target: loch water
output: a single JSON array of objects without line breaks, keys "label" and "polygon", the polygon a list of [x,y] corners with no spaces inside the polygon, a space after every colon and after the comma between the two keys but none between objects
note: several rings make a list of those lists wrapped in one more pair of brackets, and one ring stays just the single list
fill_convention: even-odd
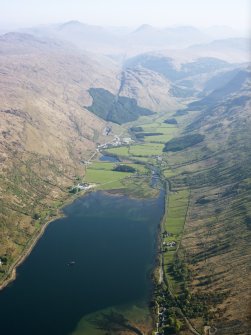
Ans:
[{"label": "loch water", "polygon": [[65,217],[56,220],[49,225],[45,232],[23,264],[17,268],[17,279],[0,292],[0,333],[4,335],[68,335],[72,333],[81,319],[85,316],[115,306],[124,305],[131,306],[148,304],[152,286],[150,275],[154,265],[156,255],[158,227],[164,210],[164,198],[162,193],[158,198],[148,199],[135,199],[122,195],[112,195],[108,193],[96,191],[79,198],[63,209]]}]

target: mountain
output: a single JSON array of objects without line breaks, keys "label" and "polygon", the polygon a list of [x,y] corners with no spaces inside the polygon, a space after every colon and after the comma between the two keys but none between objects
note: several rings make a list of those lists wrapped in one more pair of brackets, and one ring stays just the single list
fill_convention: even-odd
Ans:
[{"label": "mountain", "polygon": [[154,114],[153,112],[148,109],[138,106],[136,99],[132,99],[124,96],[116,96],[112,94],[108,91],[101,88],[91,88],[89,91],[93,99],[92,106],[87,107],[88,110],[92,112],[96,115],[107,121],[113,122],[119,124],[121,124],[137,120],[141,116],[147,116]]},{"label": "mountain", "polygon": [[[172,96],[180,97],[193,96],[197,94],[202,94],[203,90],[207,87],[218,81],[216,79],[223,75],[223,73],[230,72],[240,68],[241,64],[231,64],[223,60],[211,57],[188,58],[185,60],[174,55],[169,56],[169,52],[152,52],[143,54],[127,59],[124,63],[124,68],[129,70],[138,71],[146,70],[154,72],[169,82],[170,92]],[[212,80],[210,84],[211,77]]]},{"label": "mountain", "polygon": [[[122,27],[105,27],[90,25],[76,21],[70,21],[64,23],[44,26],[40,26],[24,29],[20,32],[29,33],[41,37],[54,38],[72,43],[79,48],[88,51],[105,54],[125,54],[131,56],[148,51],[169,49],[183,49],[195,45],[207,44],[213,42],[213,40],[228,37],[237,37],[235,31],[231,33],[230,29],[219,27],[209,29],[208,31],[190,26],[185,26],[158,28],[147,24],[142,25],[132,31],[128,28]],[[224,58],[222,51],[218,55]],[[197,52],[200,50],[196,47]],[[236,53],[236,61],[238,54]]]},{"label": "mountain", "polygon": [[59,25],[54,29],[53,33],[55,37],[74,43],[78,47],[87,50],[91,51],[95,50],[96,52],[103,49],[106,45],[119,45],[120,42],[118,37],[114,34],[108,31],[103,27],[84,24],[77,21],[71,21],[66,23]]},{"label": "mountain", "polygon": [[202,32],[200,30],[193,27],[186,27],[164,28],[160,29],[153,27],[149,25],[143,25],[138,28],[132,33],[128,37],[128,42],[131,44],[138,43],[141,45],[146,45],[163,49],[164,48],[179,48],[188,46],[195,43],[202,43],[211,40]]},{"label": "mountain", "polygon": [[[230,72],[231,75],[235,75],[232,77],[230,76],[229,80],[221,86],[211,92],[211,93],[201,100],[192,103],[188,105],[188,108],[192,110],[201,110],[201,108],[209,108],[213,106],[218,105],[227,98],[225,97],[231,95],[238,93],[236,92],[240,92],[243,94],[243,98],[248,95],[248,88],[250,85],[251,78],[250,71],[243,69],[244,70],[234,71]],[[217,80],[218,76],[211,79],[211,80]],[[246,91],[246,95],[244,95],[244,88]]]},{"label": "mountain", "polygon": [[120,34],[116,33],[114,33],[111,29],[107,29],[100,26],[90,25],[82,23],[78,21],[71,21],[60,24],[49,25],[33,27],[21,30],[21,33],[29,33],[38,37],[47,39],[50,38],[57,40],[65,41],[71,44],[80,49],[87,51],[93,51],[101,53],[105,53],[109,51],[119,50],[121,42],[120,41]]},{"label": "mountain", "polygon": [[134,68],[124,68],[121,77],[120,95],[129,97],[136,100],[141,106],[157,112],[164,112],[168,109],[176,109],[180,107],[180,102],[172,91],[172,82],[157,72],[146,68],[140,67],[142,68],[136,67]]},{"label": "mountain", "polygon": [[206,34],[210,36],[213,40],[218,40],[232,38],[236,38],[241,37],[241,33],[230,27],[226,26],[212,26],[203,30]]},{"label": "mountain", "polygon": [[172,58],[160,53],[148,53],[128,59],[125,63],[125,67],[132,68],[143,67],[159,73],[163,75],[167,78],[171,80],[178,80],[182,79],[196,75],[200,75],[205,73],[209,73],[231,66],[226,62],[216,58],[212,58],[208,57],[198,58],[192,61],[179,64],[176,63],[175,59]]},{"label": "mountain", "polygon": [[[157,111],[163,111],[169,106],[175,107],[180,105],[169,91],[170,84],[157,73],[149,70],[123,70],[109,58],[84,52],[65,41],[50,38],[34,36],[27,33],[8,33],[0,37],[0,96],[1,106],[0,115],[1,119],[0,132],[1,173],[0,190],[1,222],[6,227],[5,232],[6,243],[1,244],[0,254],[6,255],[8,264],[18,257],[31,236],[35,236],[39,229],[34,217],[41,217],[41,220],[46,220],[57,213],[57,207],[69,197],[69,190],[84,173],[82,162],[87,159],[98,143],[103,143],[112,138],[103,134],[107,124],[105,119],[119,123],[137,119],[141,115],[149,115]],[[79,29],[79,24],[74,22],[61,27],[62,30]],[[109,119],[103,116],[107,108],[108,99],[111,106]],[[20,229],[15,228],[15,223],[19,221]],[[6,236],[12,236],[9,241]]]},{"label": "mountain", "polygon": [[148,24],[144,24],[140,26],[137,29],[132,32],[132,34],[140,34],[151,33],[155,33],[157,31],[156,28],[155,28],[152,26]]},{"label": "mountain", "polygon": [[15,54],[13,55],[21,54],[44,53],[52,51],[57,52],[55,51],[65,50],[66,46],[61,43],[60,41],[56,41],[51,39],[46,39],[46,40],[38,38],[32,35],[27,33],[22,33],[10,32],[0,36],[1,49],[0,53],[3,55],[8,55]]},{"label": "mountain", "polygon": [[227,38],[229,39],[217,40],[213,41],[207,44],[203,44],[191,46],[188,49],[188,51],[192,52],[202,57],[205,56],[214,57],[226,60],[232,62],[250,62],[250,57],[251,43],[250,39],[246,38]]},{"label": "mountain", "polygon": [[[133,31],[122,30],[86,25],[75,20],[66,23],[30,29],[23,33],[13,32],[0,36],[0,203],[0,221],[1,233],[0,256],[4,263],[0,270],[0,281],[6,278],[6,269],[10,269],[44,229],[46,223],[59,215],[59,208],[72,198],[73,186],[82,181],[89,161],[96,153],[97,145],[109,142],[118,134],[130,133],[140,140],[136,146],[135,155],[130,156],[135,148],[133,143],[125,151],[128,155],[128,165],[132,158],[154,166],[168,188],[168,197],[175,199],[171,212],[174,231],[177,222],[182,220],[182,232],[167,237],[172,241],[177,238],[178,249],[164,252],[160,246],[164,258],[163,269],[175,290],[175,296],[166,299],[167,285],[155,285],[156,291],[163,289],[159,301],[167,306],[158,316],[170,313],[162,319],[169,324],[171,333],[180,328],[181,334],[186,334],[187,319],[202,332],[206,332],[205,325],[215,326],[221,335],[247,334],[249,330],[246,294],[249,284],[250,224],[251,220],[250,203],[251,158],[250,153],[251,134],[250,69],[246,62],[248,39],[230,39],[212,42],[178,50],[165,50],[166,45],[178,47],[208,39],[208,35],[192,27],[182,27],[159,29],[146,24]],[[187,318],[178,312],[179,306]],[[111,56],[103,55],[109,51]],[[242,58],[246,63],[239,63]]]},{"label": "mountain", "polygon": [[[195,328],[200,329],[202,319],[214,329],[222,335],[243,334],[248,334],[250,327],[250,314],[247,306],[250,268],[250,221],[251,213],[250,208],[251,194],[250,189],[251,171],[250,167],[251,161],[250,145],[251,141],[251,100],[250,96],[251,78],[250,70],[242,69],[237,72],[234,77],[204,98],[193,103],[185,114],[180,113],[175,116],[179,123],[185,122],[186,126],[182,131],[182,135],[167,142],[166,149],[175,148],[166,152],[164,171],[167,175],[171,194],[177,195],[189,189],[189,203],[186,215],[184,233],[179,249],[172,263],[167,263],[167,269],[172,287],[176,288],[177,297],[173,306],[182,306],[182,310],[192,321]],[[181,295],[179,291],[181,282],[184,288]],[[191,140],[197,140],[194,144],[190,144]],[[197,113],[193,110],[197,106]],[[177,286],[173,285],[174,280]]]},{"label": "mountain", "polygon": [[28,240],[36,235],[39,230],[39,223],[35,224],[34,217],[40,216],[42,220],[48,220],[50,216],[56,215],[58,206],[69,197],[68,187],[72,187],[83,173],[83,167],[81,162],[89,157],[91,151],[95,149],[97,142],[107,140],[102,134],[106,125],[104,121],[88,111],[83,105],[91,104],[91,98],[87,90],[94,85],[103,87],[112,92],[116,92],[119,82],[116,78],[119,72],[118,68],[108,60],[100,61],[100,57],[94,58],[62,43],[53,42],[25,34],[14,33],[5,35],[0,37],[0,98],[1,104],[0,115],[1,119],[0,130],[0,155],[1,159],[0,202],[1,211],[0,216],[2,236],[0,250],[0,255],[6,255],[8,265],[20,255],[20,251],[24,250]]},{"label": "mountain", "polygon": [[[217,103],[211,106],[207,105],[202,110],[202,115],[191,124],[189,128],[204,134],[208,137],[204,146],[212,150],[214,163],[208,171],[197,171],[189,180],[199,188],[194,192],[193,213],[184,241],[187,250],[192,250],[192,244],[197,244],[191,253],[191,263],[197,274],[193,279],[193,283],[197,283],[195,290],[203,290],[207,292],[218,292],[225,295],[219,305],[220,315],[215,325],[221,334],[249,333],[248,309],[245,303],[247,289],[249,285],[247,259],[249,252],[248,246],[250,239],[250,182],[251,172],[250,168],[251,158],[249,150],[251,122],[250,114],[251,102],[250,96],[251,76],[250,72],[241,71],[233,80],[214,93]],[[199,229],[195,239],[192,243],[189,238],[196,227]],[[211,233],[206,245],[204,237],[207,233]],[[203,229],[199,228],[202,219],[204,223]],[[206,258],[207,267],[203,266]],[[213,200],[213,194],[218,196]],[[217,100],[221,94],[221,101]],[[199,199],[203,199],[204,203]]]},{"label": "mountain", "polygon": [[236,76],[236,74],[241,70],[238,67],[234,69],[233,70],[220,72],[221,73],[217,74],[211,78],[205,83],[204,88],[203,94],[205,94],[207,95],[213,91],[216,90],[225,85]]}]

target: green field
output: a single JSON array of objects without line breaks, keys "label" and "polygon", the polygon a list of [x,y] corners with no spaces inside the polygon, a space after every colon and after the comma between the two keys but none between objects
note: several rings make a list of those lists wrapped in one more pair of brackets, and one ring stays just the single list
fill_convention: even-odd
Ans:
[{"label": "green field", "polygon": [[163,173],[164,175],[167,179],[172,177],[176,175],[176,171],[174,171],[170,168],[168,168],[164,170]]},{"label": "green field", "polygon": [[135,145],[130,146],[129,153],[133,156],[137,156],[142,157],[140,156],[147,157],[157,155],[161,155],[163,150],[164,146],[163,144],[154,143],[149,143],[145,144],[141,144]]},{"label": "green field", "polygon": [[122,185],[122,180],[128,177],[130,177],[131,173],[124,172],[112,171],[116,164],[112,163],[94,162],[87,169],[87,171],[85,177],[85,182],[91,183],[95,183],[99,189],[119,189],[124,187],[123,183]]},{"label": "green field", "polygon": [[170,134],[166,134],[153,136],[149,136],[145,137],[145,142],[150,143],[165,143],[173,138],[173,136],[170,132]]},{"label": "green field", "polygon": [[163,149],[164,145],[160,143],[144,143],[140,144],[133,145],[126,147],[122,147],[112,148],[105,150],[105,152],[113,154],[117,156],[124,157],[149,157],[162,154]]},{"label": "green field", "polygon": [[167,237],[163,237],[162,242],[169,242],[174,241],[177,243],[175,247],[168,247],[163,256],[164,268],[165,274],[168,279],[169,284],[174,292],[177,292],[179,289],[179,285],[169,273],[169,266],[173,263],[177,248],[182,237],[182,234],[186,218],[189,200],[189,189],[182,189],[184,190],[174,191],[170,192],[167,199],[166,210],[166,216],[163,223],[163,231],[166,231],[171,235]]},{"label": "green field", "polygon": [[189,190],[187,189],[183,189],[185,190],[174,191],[170,192],[169,196],[168,197],[167,212],[167,216],[164,225],[164,229],[169,232],[173,234],[172,238],[167,236],[166,241],[172,240],[176,240],[176,241],[180,239],[183,228],[185,222],[186,214],[188,206],[189,194]]},{"label": "green field", "polygon": [[[139,133],[143,135],[144,134],[150,133],[153,135],[149,136],[145,136],[144,138],[144,142],[149,143],[165,143],[174,137],[177,132],[178,128],[177,125],[170,125],[159,122],[160,123],[153,123],[139,126],[143,129]],[[161,134],[162,135],[157,135],[157,134]],[[153,134],[156,133],[156,135]]]},{"label": "green field", "polygon": [[140,176],[147,175],[148,171],[145,166],[140,164],[126,163],[127,166],[133,167],[136,171],[135,173],[115,171],[112,170],[118,163],[102,162],[94,162],[88,166],[84,180],[85,182],[97,184],[97,188],[105,190],[110,189],[121,189],[128,188],[128,185],[132,184],[128,181],[136,175],[142,175]]},{"label": "green field", "polygon": [[129,152],[129,148],[128,146],[124,146],[122,147],[118,147],[107,149],[106,148],[105,152],[119,156],[124,156],[126,157],[130,155]]}]

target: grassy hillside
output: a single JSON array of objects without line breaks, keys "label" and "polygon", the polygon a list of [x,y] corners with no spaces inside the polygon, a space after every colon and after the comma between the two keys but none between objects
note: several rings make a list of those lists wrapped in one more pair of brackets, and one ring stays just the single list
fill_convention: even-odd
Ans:
[{"label": "grassy hillside", "polygon": [[[95,183],[97,188],[147,197],[155,196],[159,191],[150,187],[148,181],[158,173],[169,192],[166,201],[166,214],[163,220],[160,251],[164,273],[158,280],[161,284],[156,286],[156,301],[166,308],[162,312],[165,317],[163,331],[167,334],[189,334],[186,318],[203,335],[205,325],[216,327],[219,334],[226,335],[248,334],[250,328],[247,301],[250,271],[251,179],[251,156],[250,71],[244,70],[231,72],[235,66],[213,58],[204,58],[177,64],[167,56],[146,54],[131,59],[123,70],[107,59],[92,57],[59,42],[47,40],[43,41],[30,35],[13,33],[0,37],[0,103],[0,256],[2,264],[0,268],[0,283],[6,278],[11,267],[24,252],[28,250],[47,222],[59,215],[59,208],[73,196],[69,191],[80,182]],[[107,153],[120,157],[122,168],[113,163],[96,162],[85,168],[84,161],[95,156],[97,143],[111,142],[113,132],[121,135],[127,131],[136,140],[132,144],[107,149]],[[113,123],[110,136],[105,135],[106,120]],[[156,168],[154,175],[143,164]],[[122,127],[118,125],[132,122]]]},{"label": "grassy hillside", "polygon": [[101,142],[107,140],[107,136],[102,135],[105,127],[105,122],[83,108],[83,104],[88,102],[90,98],[87,91],[95,80],[110,90],[114,90],[120,83],[116,79],[117,68],[108,63],[101,63],[97,60],[57,42],[37,39],[31,35],[14,33],[1,36],[0,41],[1,52],[0,57],[0,100],[1,104],[0,113],[0,224],[0,257],[4,264],[0,269],[0,282],[6,275],[9,268],[29,246],[47,221],[58,214],[58,209],[69,197],[68,188],[77,183],[84,175],[83,162],[95,148],[97,140]]},{"label": "grassy hillside", "polygon": [[[177,303],[196,328],[202,332],[205,324],[217,327],[219,334],[248,334],[250,327],[249,310],[247,304],[247,291],[249,286],[250,262],[250,206],[251,156],[250,152],[251,132],[250,98],[242,99],[247,89],[247,80],[242,86],[240,90],[230,95],[222,96],[221,103],[217,100],[211,108],[203,109],[191,120],[189,114],[177,118],[185,127],[185,136],[195,132],[204,135],[204,141],[194,146],[185,147],[180,151],[166,153],[162,165],[164,174],[169,181],[171,190],[165,229],[171,231],[173,222],[181,209],[176,200],[177,211],[172,204],[173,198],[185,190],[189,190],[189,202],[188,211],[181,221],[185,218],[184,232],[178,248],[174,251],[167,251],[164,255],[166,274],[173,289],[173,293],[177,295]],[[185,330],[181,328],[181,334],[187,334]],[[172,304],[168,310],[172,314]]]},{"label": "grassy hillside", "polygon": [[[249,96],[250,74],[246,71],[245,78],[238,87],[231,84],[232,78],[211,96],[211,105],[204,105],[204,98],[196,102],[200,109],[196,111],[188,109],[183,113],[175,113],[175,124],[165,124],[167,115],[171,120],[174,115],[170,112],[155,118],[154,122],[138,123],[129,129],[133,137],[140,133],[140,142],[126,147],[109,149],[108,152],[125,159],[134,159],[158,166],[163,182],[167,182],[168,194],[166,201],[166,214],[163,220],[160,251],[164,273],[162,284],[156,286],[155,299],[158,303],[165,321],[160,324],[165,334],[190,334],[189,328],[194,327],[201,335],[208,331],[206,327],[216,327],[219,334],[249,334],[250,324],[247,291],[249,286],[250,264],[250,246],[251,160],[250,148],[251,138],[251,117],[250,113],[251,101]],[[156,281],[161,282],[161,274],[157,274]],[[220,94],[223,90],[226,94]]]}]

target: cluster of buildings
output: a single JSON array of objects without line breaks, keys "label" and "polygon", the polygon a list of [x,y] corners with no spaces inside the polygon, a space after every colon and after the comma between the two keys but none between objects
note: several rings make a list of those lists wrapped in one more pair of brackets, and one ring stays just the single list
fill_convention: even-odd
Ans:
[{"label": "cluster of buildings", "polygon": [[162,162],[163,158],[162,156],[158,155],[154,157],[156,158],[158,162]]},{"label": "cluster of buildings", "polygon": [[[176,242],[175,241],[171,241],[169,242],[163,241],[163,247],[174,247],[176,246]],[[162,234],[163,239],[169,237],[173,235],[172,233],[166,231],[165,230]]]},{"label": "cluster of buildings", "polygon": [[154,334],[157,335],[163,335],[164,333],[160,330],[167,322],[167,317],[165,311],[166,313],[166,308],[161,306],[158,303],[157,306],[157,319],[158,317],[156,324],[156,330]]},{"label": "cluster of buildings", "polygon": [[[164,335],[163,326],[165,326],[167,323],[167,315],[166,311],[167,311],[166,307],[162,306],[161,305],[161,304],[157,302],[157,314],[156,331],[153,333],[156,335]],[[175,247],[177,243],[174,241],[172,241],[168,242],[164,241],[162,242],[163,246],[163,252],[164,252],[168,250],[168,247]],[[173,235],[172,233],[165,230],[165,231],[162,232],[162,238],[164,239]],[[163,297],[164,298],[165,298],[164,294]]]},{"label": "cluster of buildings", "polygon": [[167,242],[164,241],[163,244],[164,247],[175,247],[176,246],[176,242],[175,241]]},{"label": "cluster of buildings", "polygon": [[119,136],[115,135],[113,141],[112,141],[108,143],[101,144],[96,147],[99,149],[104,149],[112,147],[115,147],[123,145],[128,145],[134,142],[130,137],[126,138],[120,138]]},{"label": "cluster of buildings", "polygon": [[77,184],[75,187],[74,185],[74,189],[81,190],[88,190],[93,188],[97,185],[95,184],[81,183],[83,184]]}]

